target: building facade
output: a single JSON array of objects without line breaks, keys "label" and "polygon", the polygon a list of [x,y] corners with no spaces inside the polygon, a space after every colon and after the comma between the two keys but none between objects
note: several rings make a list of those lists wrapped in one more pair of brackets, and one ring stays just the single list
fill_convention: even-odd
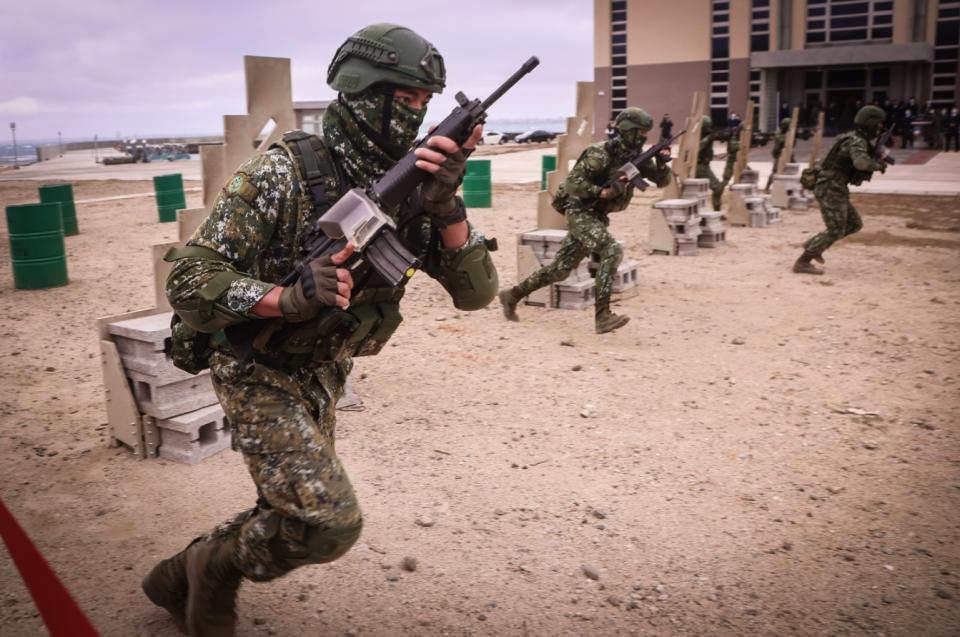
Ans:
[{"label": "building facade", "polygon": [[609,120],[629,104],[645,108],[657,121],[667,112],[678,123],[689,115],[694,91],[707,91],[710,115],[721,126],[733,111],[741,116],[749,98],[756,101],[759,129],[772,131],[783,113],[800,106],[802,123],[811,124],[819,111],[825,110],[829,128],[846,128],[861,104],[909,101],[949,108],[960,99],[958,56],[960,49],[960,0],[669,0],[594,0],[595,57],[595,130],[602,131]]}]

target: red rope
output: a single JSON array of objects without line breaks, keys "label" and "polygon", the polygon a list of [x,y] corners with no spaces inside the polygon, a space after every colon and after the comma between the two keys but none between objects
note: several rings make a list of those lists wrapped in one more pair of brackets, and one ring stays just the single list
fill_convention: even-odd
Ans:
[{"label": "red rope", "polygon": [[52,569],[15,518],[0,499],[0,533],[14,562],[18,569],[46,625],[51,637],[100,637],[98,633]]}]

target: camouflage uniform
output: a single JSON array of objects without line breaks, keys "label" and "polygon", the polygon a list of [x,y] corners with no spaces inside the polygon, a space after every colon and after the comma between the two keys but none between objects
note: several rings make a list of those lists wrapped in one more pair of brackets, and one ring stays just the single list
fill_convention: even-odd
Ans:
[{"label": "camouflage uniform", "polygon": [[[242,578],[266,582],[302,565],[333,561],[346,552],[361,534],[362,518],[354,491],[335,450],[335,407],[352,366],[352,357],[377,354],[401,322],[399,307],[405,281],[396,287],[363,260],[350,266],[353,286],[348,310],[335,307],[311,287],[312,305],[284,309],[286,294],[305,292],[304,277],[281,291],[279,306],[284,318],[262,322],[253,309],[301,260],[319,236],[315,221],[351,188],[368,189],[410,150],[426,112],[394,97],[396,86],[441,91],[445,76],[441,57],[429,42],[402,26],[378,23],[348,38],[328,70],[328,85],[341,92],[324,114],[322,141],[299,134],[244,162],[217,197],[211,213],[182,248],[174,249],[167,257],[175,262],[167,280],[166,293],[175,313],[172,352],[175,362],[194,372],[208,362],[216,394],[257,490],[257,505],[234,516],[171,558],[161,561],[142,582],[145,594],[194,635],[234,635],[235,597]],[[450,156],[438,172],[405,201],[384,211],[397,223],[397,240],[421,261],[424,271],[443,285],[459,309],[472,310],[485,306],[497,292],[497,277],[483,235],[468,224],[466,244],[456,249],[443,248],[441,230],[464,220],[463,203],[454,193],[465,162],[463,151]],[[259,343],[250,361],[240,361],[225,330],[252,321],[279,327],[265,343]],[[189,366],[177,357],[193,352]],[[334,266],[322,275],[335,278]],[[371,58],[373,48],[384,55]]]},{"label": "camouflage uniform", "polygon": [[814,189],[814,194],[819,204],[826,229],[804,242],[804,250],[815,259],[821,258],[823,252],[839,239],[859,231],[862,227],[861,218],[849,198],[848,184],[858,185],[871,178],[872,171],[884,169],[884,165],[873,158],[874,148],[865,134],[860,129],[840,136],[822,162]]},{"label": "camouflage uniform", "polygon": [[[596,274],[596,298],[598,307],[608,306],[617,269],[622,259],[622,250],[607,228],[609,224],[609,213],[624,210],[632,200],[634,185],[628,184],[620,196],[611,200],[599,199],[600,192],[612,175],[632,154],[617,137],[609,141],[594,144],[585,149],[561,186],[553,202],[554,208],[566,216],[568,231],[552,263],[536,271],[516,286],[519,296],[523,297],[542,287],[564,280],[582,259],[595,252],[599,257],[600,266]],[[652,158],[641,167],[641,175],[662,186],[668,184],[671,172],[668,166],[659,166]]]},{"label": "camouflage uniform", "polygon": [[732,132],[727,143],[727,152],[726,161],[723,174],[723,187],[725,188],[732,178],[740,146],[739,136],[736,132]]},{"label": "camouflage uniform", "polygon": [[722,206],[722,196],[724,188],[724,183],[717,179],[710,166],[714,156],[713,147],[715,136],[713,133],[708,133],[701,139],[695,174],[696,178],[709,179],[709,188],[712,194],[712,205],[714,210],[720,210]]},{"label": "camouflage uniform", "polygon": [[[772,152],[773,163],[768,181],[764,189],[769,192],[775,175],[778,163],[786,144],[786,135],[789,129],[790,123],[790,118],[785,118],[781,123],[780,129],[774,134],[774,142]],[[792,154],[789,160],[794,163],[795,159]]]}]

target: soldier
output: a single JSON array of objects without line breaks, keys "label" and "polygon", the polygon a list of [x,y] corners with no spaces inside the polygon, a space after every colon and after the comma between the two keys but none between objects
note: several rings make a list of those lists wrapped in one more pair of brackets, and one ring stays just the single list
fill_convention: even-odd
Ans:
[{"label": "soldier", "polygon": [[722,185],[722,189],[726,188],[732,178],[736,162],[740,147],[740,128],[739,125],[730,130],[727,142],[727,146],[726,161],[723,174]]},{"label": "soldier", "polygon": [[[791,118],[787,117],[781,120],[780,125],[780,129],[775,133],[774,140],[774,145],[772,151],[773,163],[768,181],[765,187],[765,192],[770,192],[770,190],[777,167],[779,159],[783,151],[786,144],[786,135],[789,130],[791,122]],[[794,162],[794,157],[791,155],[790,161]]]},{"label": "soldier", "polygon": [[[159,563],[143,581],[144,592],[193,635],[234,635],[235,599],[241,580],[269,581],[303,565],[330,562],[344,554],[361,535],[362,517],[354,491],[334,447],[335,407],[352,366],[352,356],[376,354],[400,323],[399,303],[404,287],[390,287],[367,263],[345,268],[353,247],[309,263],[296,283],[283,288],[276,283],[293,268],[313,230],[312,223],[351,187],[368,188],[412,148],[431,96],[445,88],[444,59],[430,43],[406,27],[378,23],[358,31],[340,47],[328,70],[327,83],[340,93],[324,114],[322,139],[299,132],[285,134],[282,142],[244,162],[217,197],[212,212],[184,247],[167,256],[174,264],[165,289],[177,316],[173,329],[173,358],[185,366],[210,364],[214,388],[258,492],[257,504],[193,541],[185,550]],[[423,261],[426,273],[441,283],[461,310],[476,310],[488,304],[496,293],[497,278],[484,236],[467,222],[462,200],[455,195],[468,155],[483,132],[479,125],[461,149],[448,137],[433,137],[417,152],[417,167],[432,175],[398,210],[386,210],[397,222],[400,241]],[[222,331],[228,326],[275,317],[280,329],[257,348],[252,361],[240,362]]]},{"label": "soldier", "polygon": [[[600,264],[596,277],[595,329],[598,334],[612,331],[626,324],[630,318],[610,312],[610,303],[615,275],[622,258],[622,250],[607,228],[609,224],[609,213],[624,210],[632,199],[634,186],[623,177],[611,180],[617,170],[635,153],[640,151],[653,124],[653,119],[642,109],[631,107],[622,111],[615,120],[616,137],[609,141],[596,143],[585,149],[554,197],[552,206],[566,217],[568,231],[552,263],[536,271],[516,286],[499,292],[505,318],[514,321],[519,320],[516,309],[519,302],[537,289],[564,280],[579,263],[592,252],[599,254]],[[669,183],[671,172],[668,166],[669,150],[641,166],[641,175],[662,187]]]},{"label": "soldier", "polygon": [[883,131],[885,112],[877,106],[868,105],[860,109],[855,115],[853,131],[840,135],[821,163],[813,191],[819,204],[826,229],[805,242],[803,253],[793,265],[793,272],[820,275],[825,271],[811,264],[813,260],[823,263],[822,253],[839,239],[859,231],[862,227],[861,218],[849,199],[848,184],[858,185],[871,178],[873,171],[885,172],[886,164],[882,159],[888,152],[886,148],[878,149],[870,142]]},{"label": "soldier", "polygon": [[713,209],[718,212],[722,206],[722,196],[724,188],[724,183],[717,179],[710,166],[710,162],[714,159],[713,146],[715,140],[722,136],[718,133],[713,133],[712,119],[706,115],[702,119],[700,146],[698,156],[695,177],[703,179],[708,179],[711,192]]}]

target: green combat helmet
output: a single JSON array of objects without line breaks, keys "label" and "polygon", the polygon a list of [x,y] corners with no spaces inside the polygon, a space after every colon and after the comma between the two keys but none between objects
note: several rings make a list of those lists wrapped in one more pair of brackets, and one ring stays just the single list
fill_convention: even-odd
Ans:
[{"label": "green combat helmet", "polygon": [[872,105],[868,105],[859,109],[855,116],[854,121],[855,126],[859,127],[872,134],[879,132],[882,128],[886,118],[885,112],[879,107]]},{"label": "green combat helmet", "polygon": [[701,134],[708,134],[712,132],[712,118],[708,116],[703,116],[701,122]]},{"label": "green combat helmet", "polygon": [[432,44],[409,28],[387,23],[379,23],[364,28],[348,38],[337,51],[328,69],[327,82],[330,87],[342,93],[358,93],[377,83],[386,83],[425,89],[439,94],[445,86],[445,68],[442,56]]},{"label": "green combat helmet", "polygon": [[634,129],[640,129],[642,133],[646,133],[653,128],[653,119],[645,110],[635,107],[630,107],[623,110],[615,119],[614,126],[621,133]]},{"label": "green combat helmet", "polygon": [[780,125],[781,132],[785,133],[788,131],[792,121],[790,117],[786,117],[781,120]]}]

